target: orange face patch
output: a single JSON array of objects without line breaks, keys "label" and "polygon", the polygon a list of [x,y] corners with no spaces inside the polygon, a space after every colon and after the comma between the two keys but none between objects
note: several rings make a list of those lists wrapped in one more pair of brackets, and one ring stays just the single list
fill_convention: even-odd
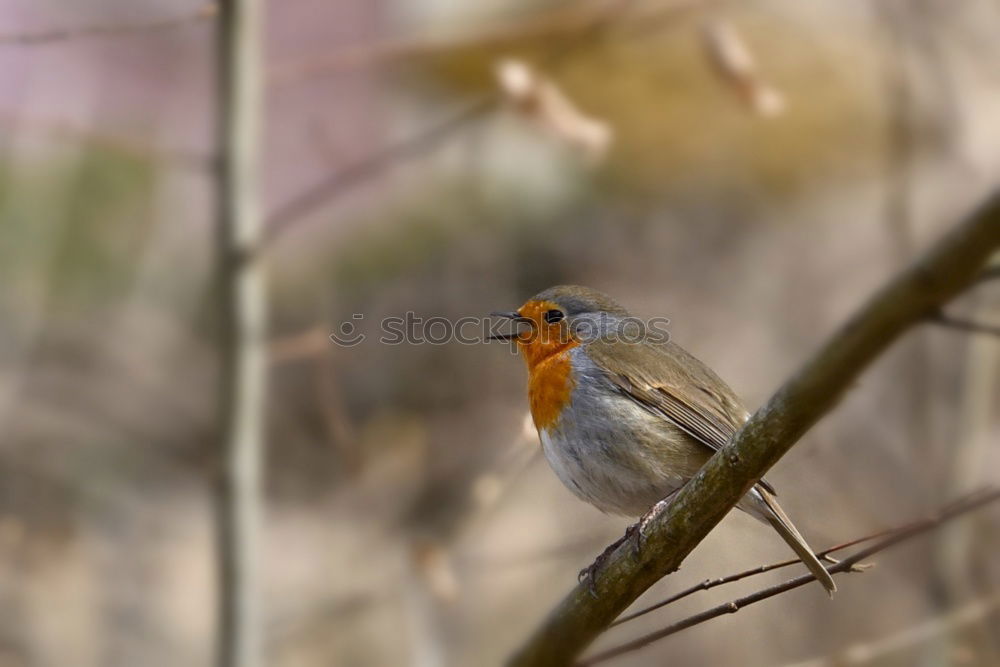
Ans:
[{"label": "orange face patch", "polygon": [[545,319],[545,313],[551,310],[559,310],[558,305],[547,301],[528,301],[518,311],[519,316],[530,320],[532,324],[531,332],[525,331],[516,339],[519,349],[522,353],[530,371],[551,356],[567,350],[577,344],[569,333],[565,320],[548,324]]},{"label": "orange face patch", "polygon": [[545,312],[559,308],[555,303],[541,301],[529,301],[517,312],[523,317],[529,318],[533,324],[533,330],[517,339],[518,348],[522,352],[529,370],[529,403],[534,423],[538,429],[548,428],[557,421],[569,399],[573,388],[572,369],[568,351],[578,344],[569,333],[565,320],[549,324],[544,318]]}]

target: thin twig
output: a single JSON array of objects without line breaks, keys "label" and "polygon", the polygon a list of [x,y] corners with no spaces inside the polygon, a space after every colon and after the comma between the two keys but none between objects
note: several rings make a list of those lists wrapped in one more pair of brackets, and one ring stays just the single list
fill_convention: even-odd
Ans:
[{"label": "thin twig", "polygon": [[[622,616],[608,627],[614,627],[645,615],[686,597],[698,592],[708,590],[730,583],[778,569],[801,563],[801,560],[796,558],[757,567],[715,579],[707,579],[659,602],[632,613]],[[839,544],[816,553],[820,559],[838,551],[891,534],[901,529],[901,526],[884,530]]]},{"label": "thin twig", "polygon": [[[608,627],[614,627],[643,616],[695,593],[713,588],[778,569],[801,563],[800,559],[795,558],[767,565],[760,566],[727,576],[715,579],[707,579],[659,602],[632,613],[621,617]],[[908,529],[914,524],[907,524],[886,529],[858,538],[838,544],[816,553],[817,557],[823,559],[831,554],[853,546],[881,538],[899,531]],[[947,511],[954,506],[969,502],[977,498],[977,494],[985,493],[985,490],[978,490],[962,497],[950,504],[945,506],[942,511]]]},{"label": "thin twig", "polygon": [[993,325],[955,317],[947,315],[942,312],[936,312],[927,319],[932,323],[944,327],[972,333],[979,333],[1000,336],[1000,325]]},{"label": "thin twig", "polygon": [[[745,607],[805,585],[815,580],[813,574],[806,574],[777,585],[766,588],[749,595],[722,604],[674,623],[660,630],[599,653],[577,664],[583,667],[596,664],[641,648],[666,637],[723,615],[736,612]],[[828,567],[828,571],[832,574],[849,572],[862,561],[892,546],[938,527],[943,523],[1000,499],[1000,489],[983,490],[966,500],[953,503],[933,516],[912,523],[891,533],[874,544]]]},{"label": "thin twig", "polygon": [[53,29],[35,32],[8,33],[0,36],[0,45],[37,45],[91,38],[119,37],[159,31],[181,27],[214,19],[219,14],[219,6],[214,3],[208,3],[186,13],[171,17],[150,20],[145,22],[126,24],[107,24]]}]

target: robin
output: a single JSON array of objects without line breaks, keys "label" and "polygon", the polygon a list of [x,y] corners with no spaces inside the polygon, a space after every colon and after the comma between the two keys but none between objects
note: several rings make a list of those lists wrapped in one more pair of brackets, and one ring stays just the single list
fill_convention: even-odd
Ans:
[{"label": "robin", "polygon": [[[555,473],[572,493],[607,513],[646,518],[686,483],[739,429],[750,415],[730,387],[707,366],[670,340],[652,341],[649,329],[606,294],[581,286],[555,286],[535,295],[516,311],[491,313],[514,321],[515,330],[491,338],[515,341],[529,371],[529,406],[544,454]],[[762,478],[736,506],[773,527],[831,595],[837,589],[833,580],[776,500],[774,488]],[[615,545],[580,575],[591,578]],[[641,541],[643,520],[638,521],[619,542],[634,534]]]}]

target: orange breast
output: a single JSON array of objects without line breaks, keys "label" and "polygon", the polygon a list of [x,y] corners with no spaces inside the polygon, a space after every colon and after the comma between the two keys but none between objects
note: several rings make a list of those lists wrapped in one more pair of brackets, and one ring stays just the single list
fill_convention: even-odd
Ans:
[{"label": "orange breast", "polygon": [[568,349],[549,356],[533,365],[531,369],[529,381],[529,394],[530,410],[537,429],[545,429],[555,424],[559,419],[564,408],[569,402],[574,383],[569,352]]}]

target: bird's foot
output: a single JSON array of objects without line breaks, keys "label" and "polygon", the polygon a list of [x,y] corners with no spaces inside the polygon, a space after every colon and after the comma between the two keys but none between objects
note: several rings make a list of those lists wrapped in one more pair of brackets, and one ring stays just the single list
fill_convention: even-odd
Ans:
[{"label": "bird's foot", "polygon": [[595,581],[597,573],[601,570],[610,556],[629,536],[628,530],[626,534],[604,549],[590,565],[580,570],[578,577],[578,581],[582,583],[585,579],[588,583],[590,592],[593,597],[597,598],[596,585]]},{"label": "bird's foot", "polygon": [[659,501],[650,508],[636,523],[628,527],[625,538],[631,538],[633,542],[633,556],[638,557],[641,552],[644,536],[644,532],[653,519],[664,511],[669,506],[673,496],[677,492],[673,492],[665,498]]},{"label": "bird's foot", "polygon": [[597,573],[601,570],[612,554],[617,548],[627,541],[631,542],[633,557],[638,557],[641,553],[643,537],[643,532],[648,524],[669,505],[673,492],[665,498],[659,501],[642,516],[639,520],[628,527],[623,536],[607,547],[603,551],[590,565],[580,571],[578,575],[578,582],[588,581],[591,595],[597,597],[595,580]]}]

